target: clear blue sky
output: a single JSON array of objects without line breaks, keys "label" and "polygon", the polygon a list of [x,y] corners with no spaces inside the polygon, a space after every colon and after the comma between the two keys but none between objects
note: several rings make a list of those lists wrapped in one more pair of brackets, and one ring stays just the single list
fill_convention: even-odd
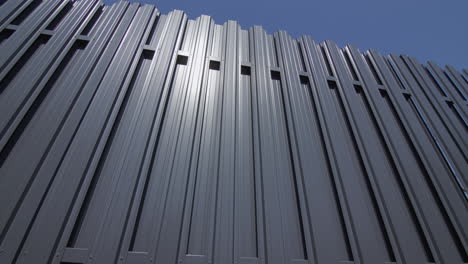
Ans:
[{"label": "clear blue sky", "polygon": [[[140,0],[135,2],[154,4],[161,12],[166,13],[174,9],[184,10],[191,19],[203,14],[212,16],[216,23],[221,24],[229,19],[238,21],[246,29],[254,25],[261,25],[270,33],[279,30],[286,30],[293,36],[309,35],[316,40],[320,41],[329,39],[335,41],[338,45],[343,46],[350,43],[362,50],[373,48],[385,54],[391,53],[406,54],[415,57],[422,62],[432,60],[441,65],[451,64],[458,69],[468,68],[468,0],[282,0],[158,0]],[[105,4],[112,4],[118,0],[105,0]]]}]

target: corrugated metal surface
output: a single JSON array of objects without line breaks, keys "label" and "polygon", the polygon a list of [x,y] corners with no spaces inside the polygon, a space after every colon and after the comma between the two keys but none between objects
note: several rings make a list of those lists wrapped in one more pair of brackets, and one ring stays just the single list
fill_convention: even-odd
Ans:
[{"label": "corrugated metal surface", "polygon": [[105,7],[96,0],[71,1],[9,0],[0,5],[0,263],[67,263],[190,264],[229,263],[243,264],[368,263],[468,263],[467,116],[468,71],[459,72],[451,67],[441,68],[433,63],[423,65],[408,56],[383,56],[373,51],[363,53],[351,46],[339,48],[333,42],[317,43],[308,37],[293,39],[284,32],[269,35],[259,26],[244,31],[233,20],[218,26],[207,15],[190,21],[183,12],[175,11],[163,16],[154,7],[124,2]]}]

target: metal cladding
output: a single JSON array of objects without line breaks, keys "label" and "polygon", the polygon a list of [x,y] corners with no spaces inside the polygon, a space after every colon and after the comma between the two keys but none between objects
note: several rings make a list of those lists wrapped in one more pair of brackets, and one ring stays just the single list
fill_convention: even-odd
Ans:
[{"label": "metal cladding", "polygon": [[206,264],[313,264],[468,263],[468,205],[467,118],[468,70],[459,72],[452,67],[439,68],[435,63],[421,64],[411,57],[395,55],[383,56],[374,51],[362,52],[351,46],[339,48],[332,42],[317,43],[308,37],[293,39],[285,31],[269,35],[259,26],[244,31],[234,20],[218,26],[208,15],[190,21],[181,10],[162,15],[154,6],[124,2],[105,7],[99,1],[9,0],[0,5],[0,263],[37,264],[47,263]]}]

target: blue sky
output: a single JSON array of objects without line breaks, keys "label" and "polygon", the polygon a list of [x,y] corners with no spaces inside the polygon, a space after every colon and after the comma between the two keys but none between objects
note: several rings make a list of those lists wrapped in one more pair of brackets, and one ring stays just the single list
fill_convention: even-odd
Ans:
[{"label": "blue sky", "polygon": [[[468,68],[468,0],[289,0],[158,0],[140,0],[135,2],[155,4],[161,12],[166,13],[174,9],[184,10],[191,19],[203,14],[212,16],[216,23],[221,24],[229,19],[236,20],[246,29],[253,25],[261,25],[270,33],[279,30],[286,30],[293,36],[309,35],[316,40],[320,41],[329,39],[335,41],[338,45],[343,46],[350,43],[362,50],[373,48],[385,54],[391,53],[406,54],[415,57],[422,62],[429,60],[435,61],[441,66],[448,64],[452,65],[458,69]],[[105,0],[106,5],[119,1],[115,0]]]}]

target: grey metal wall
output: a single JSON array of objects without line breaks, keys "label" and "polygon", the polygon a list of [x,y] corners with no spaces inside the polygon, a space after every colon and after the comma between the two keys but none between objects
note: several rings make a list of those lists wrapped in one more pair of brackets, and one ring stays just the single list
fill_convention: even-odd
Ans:
[{"label": "grey metal wall", "polygon": [[332,42],[317,43],[308,37],[293,39],[285,31],[269,35],[259,26],[244,31],[234,20],[218,26],[208,15],[190,21],[181,10],[162,15],[155,7],[123,2],[105,7],[99,1],[9,0],[0,7],[0,263],[31,263],[226,264],[311,264],[468,263],[467,115],[468,71],[459,72],[452,67],[441,68],[433,63],[422,65],[411,57],[395,55],[383,56],[376,51],[361,52],[351,45],[340,49]]}]

